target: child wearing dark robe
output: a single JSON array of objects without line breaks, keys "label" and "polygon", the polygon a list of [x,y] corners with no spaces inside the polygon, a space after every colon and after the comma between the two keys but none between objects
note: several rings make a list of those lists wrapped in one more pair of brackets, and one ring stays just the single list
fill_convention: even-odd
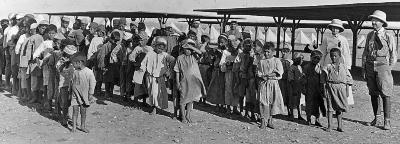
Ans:
[{"label": "child wearing dark robe", "polygon": [[304,87],[304,83],[302,80],[302,79],[304,76],[303,70],[301,66],[301,65],[303,62],[303,56],[299,53],[295,54],[295,55],[293,59],[293,63],[290,67],[288,72],[288,76],[287,78],[289,83],[289,87],[288,92],[289,90],[289,96],[288,101],[289,99],[289,106],[291,113],[291,118],[294,119],[294,110],[297,109],[298,115],[298,120],[302,121],[304,120],[301,116],[301,109],[300,102],[302,91]]}]

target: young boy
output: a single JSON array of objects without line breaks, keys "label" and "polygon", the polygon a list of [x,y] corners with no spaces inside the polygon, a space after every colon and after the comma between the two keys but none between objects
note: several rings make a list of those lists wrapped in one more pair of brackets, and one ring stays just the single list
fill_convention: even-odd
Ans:
[{"label": "young boy", "polygon": [[77,52],[77,48],[75,46],[71,45],[67,45],[63,50],[61,57],[56,63],[56,68],[59,75],[58,91],[55,97],[55,107],[61,124],[66,127],[67,125],[68,113],[68,109],[70,105],[71,100],[70,93],[71,83],[73,75],[74,69],[73,65],[70,60],[70,57]]},{"label": "young boy", "polygon": [[279,58],[274,58],[275,49],[273,44],[267,44],[263,47],[265,58],[260,60],[257,65],[257,76],[263,79],[261,81],[259,84],[259,100],[260,104],[261,124],[260,128],[265,129],[266,119],[268,119],[267,127],[274,129],[272,115],[282,114],[284,111],[284,104],[281,92],[279,85],[278,80],[282,78],[283,71],[283,67],[281,62]]},{"label": "young boy", "polygon": [[332,130],[332,120],[333,112],[336,111],[338,126],[337,131],[343,132],[342,113],[347,111],[348,104],[347,101],[347,95],[346,86],[352,84],[352,79],[351,75],[346,66],[342,63],[340,63],[341,53],[338,48],[332,48],[330,52],[330,56],[332,63],[324,67],[321,78],[321,84],[323,84],[324,95],[326,99],[327,103],[328,119],[328,128],[325,130],[329,132]]},{"label": "young boy", "polygon": [[142,62],[140,67],[141,71],[148,73],[145,75],[147,92],[149,96],[147,102],[153,109],[150,114],[152,115],[156,114],[156,108],[164,109],[168,108],[168,95],[166,87],[165,78],[168,70],[166,67],[166,57],[169,55],[164,51],[167,46],[167,42],[164,38],[160,37],[156,37],[154,48],[154,51],[149,51],[144,58]]},{"label": "young boy", "polygon": [[[198,101],[202,96],[206,95],[206,89],[201,76],[197,60],[192,54],[195,52],[201,55],[201,51],[197,49],[192,44],[187,43],[182,46],[184,50],[184,54],[180,55],[177,60],[174,69],[176,73],[176,85],[180,93],[179,100],[180,98],[180,109],[183,123],[188,123],[186,122],[192,123],[191,114],[193,107],[193,101]],[[185,110],[186,107],[186,112]]]},{"label": "young boy", "polygon": [[93,71],[86,67],[85,68],[86,59],[86,55],[81,53],[77,53],[72,56],[71,61],[75,69],[72,79],[72,87],[71,85],[72,91],[72,95],[71,104],[73,108],[73,125],[72,132],[76,132],[76,125],[78,116],[78,112],[80,111],[81,117],[81,126],[80,130],[86,133],[90,133],[86,126],[86,115],[87,109],[90,105],[91,102],[92,104],[93,97],[96,81],[94,76]]},{"label": "young boy", "polygon": [[245,116],[250,117],[249,114],[250,112],[253,119],[255,117],[253,109],[254,110],[256,103],[256,96],[255,91],[256,91],[254,83],[254,73],[253,64],[254,58],[250,57],[250,52],[252,48],[252,43],[251,39],[245,39],[243,43],[243,52],[238,55],[238,56],[241,61],[240,60],[239,77],[239,88],[238,93],[239,91],[239,96],[241,96],[241,101],[244,97],[245,99]]},{"label": "young boy", "polygon": [[304,74],[301,65],[303,62],[303,55],[302,55],[299,53],[295,54],[295,55],[293,59],[293,63],[290,67],[288,71],[288,75],[287,79],[289,84],[289,99],[288,97],[289,102],[289,106],[291,113],[291,118],[294,119],[294,110],[297,109],[298,115],[298,120],[303,121],[305,121],[304,120],[301,115],[301,108],[300,103],[301,95],[303,88],[303,83],[302,79],[304,76]]},{"label": "young boy", "polygon": [[307,124],[311,126],[311,116],[315,116],[315,125],[321,127],[322,127],[319,120],[320,114],[320,109],[322,113],[322,115],[325,115],[325,111],[324,103],[322,95],[323,94],[320,90],[321,88],[320,81],[321,67],[319,63],[320,59],[321,61],[322,54],[319,50],[315,50],[311,52],[311,63],[307,64],[304,69],[304,81],[306,82],[305,87],[305,98],[306,106]]},{"label": "young boy", "polygon": [[292,112],[289,106],[289,94],[287,90],[289,90],[289,84],[287,79],[288,75],[288,72],[290,67],[293,63],[293,62],[290,57],[290,50],[288,47],[284,47],[282,51],[282,56],[281,61],[283,66],[284,72],[280,81],[279,79],[279,85],[282,90],[283,88],[282,94],[284,101],[285,105],[287,108],[288,116],[291,116],[292,114]]}]

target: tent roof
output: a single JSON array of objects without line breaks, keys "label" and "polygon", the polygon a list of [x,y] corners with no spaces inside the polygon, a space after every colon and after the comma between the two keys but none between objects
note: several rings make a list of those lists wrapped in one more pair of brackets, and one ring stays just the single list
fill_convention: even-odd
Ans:
[{"label": "tent roof", "polygon": [[215,12],[218,14],[244,15],[269,16],[276,16],[285,17],[290,19],[313,20],[330,20],[333,18],[338,18],[344,20],[367,20],[369,15],[373,13],[373,11],[378,9],[389,13],[387,15],[387,20],[392,21],[400,21],[400,2],[385,2],[383,3],[357,3],[351,4],[329,5],[310,6],[290,7],[256,7],[242,8],[220,9],[198,9],[193,11],[211,12]]},{"label": "tent roof", "polygon": [[[53,15],[57,15],[78,16],[99,17],[109,18],[112,17],[116,17],[137,18],[162,18],[160,17],[169,18],[184,18],[205,19],[220,19],[224,17],[220,16],[209,16],[194,14],[183,14],[173,13],[157,12],[153,12],[137,11],[131,12],[111,11],[88,11],[84,12],[63,12],[49,13],[45,13],[43,14]],[[238,18],[231,18],[234,19],[240,19]]]}]

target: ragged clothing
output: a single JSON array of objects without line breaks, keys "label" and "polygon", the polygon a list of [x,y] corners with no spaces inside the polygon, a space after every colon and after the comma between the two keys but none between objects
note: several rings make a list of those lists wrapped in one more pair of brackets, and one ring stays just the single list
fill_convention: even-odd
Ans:
[{"label": "ragged clothing", "polygon": [[304,82],[302,79],[304,76],[303,70],[301,66],[299,65],[291,65],[288,72],[287,79],[289,83],[289,89],[285,90],[288,91],[289,91],[288,100],[289,100],[288,107],[293,109],[297,109],[297,108],[300,104],[300,102],[302,91],[304,87]]},{"label": "ragged clothing", "polygon": [[321,90],[320,77],[321,79],[321,71],[322,67],[318,64],[314,65],[316,64],[308,63],[304,68],[304,75],[305,75],[303,80],[305,81],[305,94],[306,110],[306,114],[310,116],[314,116],[318,117],[320,116],[320,112],[321,110],[323,116],[325,116],[326,112],[324,104],[323,96],[323,92]]},{"label": "ragged clothing", "polygon": [[93,95],[94,93],[95,86],[96,82],[93,72],[93,71],[86,67],[81,70],[75,70],[73,75],[72,82],[72,96],[71,105],[81,105],[88,106],[90,105],[89,100],[89,95]]},{"label": "ragged clothing", "polygon": [[327,100],[327,110],[330,111],[341,111],[346,112],[347,110],[348,105],[347,100],[347,96],[348,96],[346,87],[352,84],[352,77],[349,71],[345,65],[340,63],[337,68],[334,64],[329,64],[323,68],[323,70],[321,76],[321,83],[325,85],[324,90],[324,94]]},{"label": "ragged clothing", "polygon": [[179,88],[180,92],[180,104],[183,105],[194,101],[198,101],[201,97],[206,95],[206,89],[201,77],[200,71],[197,62],[196,58],[192,55],[186,56],[188,55],[180,55],[177,59],[174,69],[175,72],[179,73],[181,78],[179,84],[180,82],[181,87]]}]

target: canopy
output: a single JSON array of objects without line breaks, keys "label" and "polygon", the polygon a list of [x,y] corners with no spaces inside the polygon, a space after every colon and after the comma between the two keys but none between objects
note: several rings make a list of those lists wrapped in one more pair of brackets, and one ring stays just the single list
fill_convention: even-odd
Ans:
[{"label": "canopy", "polygon": [[309,38],[305,35],[303,31],[300,31],[295,40],[295,43],[298,44],[302,44],[306,45],[307,44],[311,44],[311,42]]}]

